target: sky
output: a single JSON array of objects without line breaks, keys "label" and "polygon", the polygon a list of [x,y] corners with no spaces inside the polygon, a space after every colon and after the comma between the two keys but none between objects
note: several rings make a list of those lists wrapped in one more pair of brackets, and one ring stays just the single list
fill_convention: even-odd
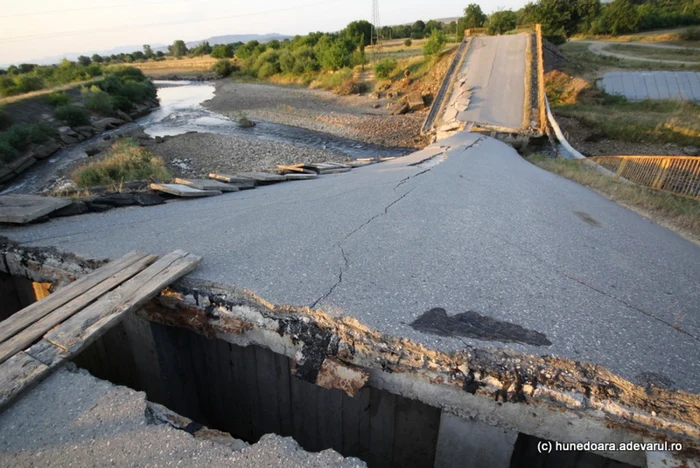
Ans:
[{"label": "sky", "polygon": [[[70,53],[90,53],[109,50],[116,47],[133,45],[135,50],[146,44],[169,44],[178,39],[192,41],[220,35],[277,33],[290,35],[305,34],[311,31],[338,31],[351,21],[361,19],[372,20],[372,0],[268,0],[263,2],[231,0],[0,0],[0,64],[29,62]],[[466,5],[475,0],[379,0],[380,25],[400,24],[423,20],[460,16]],[[501,8],[517,9],[525,4],[526,0],[501,0],[497,3],[476,0],[487,14]]]}]

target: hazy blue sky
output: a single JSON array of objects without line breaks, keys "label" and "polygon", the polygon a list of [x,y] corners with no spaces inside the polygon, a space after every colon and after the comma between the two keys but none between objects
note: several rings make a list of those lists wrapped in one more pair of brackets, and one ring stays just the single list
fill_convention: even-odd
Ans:
[{"label": "hazy blue sky", "polygon": [[[140,0],[1,0],[0,27],[0,64],[34,60],[66,53],[99,51],[127,45],[166,44],[176,39],[197,40],[216,35],[258,33],[304,34],[310,31],[337,31],[356,18],[371,20],[372,0],[269,0],[262,2],[235,0]],[[460,15],[466,5],[475,0],[380,0],[380,18],[383,25],[407,23],[420,19],[451,17]],[[488,13],[500,8],[520,8],[526,0],[501,0],[497,3],[476,1]]]}]

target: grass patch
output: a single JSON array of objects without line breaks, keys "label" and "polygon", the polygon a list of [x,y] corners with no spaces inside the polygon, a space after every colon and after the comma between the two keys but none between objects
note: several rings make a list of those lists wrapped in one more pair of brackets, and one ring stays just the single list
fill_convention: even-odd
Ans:
[{"label": "grass patch", "polygon": [[687,47],[700,47],[700,40],[694,39],[692,33],[697,27],[666,29],[651,31],[647,31],[631,34],[618,36],[582,34],[573,36],[573,39],[580,40],[610,41],[611,42],[635,42],[658,43],[669,43],[683,45]]},{"label": "grass patch", "polygon": [[557,115],[575,118],[584,125],[594,128],[603,136],[615,140],[644,143],[672,143],[682,146],[695,146],[700,140],[700,105],[677,101],[655,101],[629,102],[622,98],[603,95],[599,103],[583,103],[556,105],[552,107]]},{"label": "grass patch", "polygon": [[637,70],[657,70],[680,71],[700,71],[700,63],[696,65],[672,64],[660,62],[655,62],[628,60],[621,59],[617,57],[608,56],[594,53],[590,51],[588,43],[574,42],[568,42],[560,47],[569,59],[568,63],[564,65],[563,70],[575,75],[586,75],[600,70],[604,68],[630,69]]},{"label": "grass patch", "polygon": [[23,150],[25,150],[31,143],[40,144],[46,142],[54,136],[54,130],[50,127],[44,125],[32,124],[17,124],[9,126],[5,131],[0,132],[0,164],[6,164],[17,158]]},{"label": "grass patch", "polygon": [[79,188],[84,188],[95,186],[117,186],[129,181],[146,180],[165,181],[171,178],[162,159],[155,156],[148,150],[139,146],[132,139],[124,139],[114,144],[104,157],[99,160],[80,167],[70,175]]},{"label": "grass patch", "polygon": [[594,166],[571,160],[551,158],[537,154],[528,157],[528,161],[544,169],[586,186],[614,201],[680,233],[697,243],[700,243],[700,202],[693,200],[655,191],[629,183],[618,181],[602,173]]},{"label": "grass patch", "polygon": [[326,90],[334,90],[339,88],[353,77],[353,70],[349,68],[346,68],[330,73],[324,73],[318,76],[314,81],[310,83],[310,88],[318,88]]},{"label": "grass patch", "polygon": [[651,47],[629,44],[613,44],[605,47],[605,50],[626,55],[650,59],[665,60],[674,60],[700,63],[700,49],[690,48],[686,48],[676,49]]}]

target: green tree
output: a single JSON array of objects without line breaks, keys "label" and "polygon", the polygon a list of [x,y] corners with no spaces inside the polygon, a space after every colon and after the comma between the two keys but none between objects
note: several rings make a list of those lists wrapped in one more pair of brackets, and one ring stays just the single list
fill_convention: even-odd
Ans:
[{"label": "green tree", "polygon": [[233,47],[229,44],[227,45],[221,44],[216,45],[212,48],[211,57],[221,59],[228,58],[232,58],[234,54]]},{"label": "green tree", "polygon": [[443,30],[443,25],[441,22],[434,20],[429,20],[425,25],[424,32],[425,34],[429,34],[431,32],[435,29]]},{"label": "green tree", "polygon": [[83,66],[87,66],[91,64],[93,62],[92,61],[89,57],[81,55],[77,59],[78,63]]},{"label": "green tree", "polygon": [[219,60],[213,65],[212,70],[220,77],[224,78],[229,76],[233,72],[233,67],[230,61],[226,59]]},{"label": "green tree", "polygon": [[183,40],[176,40],[172,45],[168,46],[169,53],[175,57],[180,57],[185,56],[188,52],[188,48]]},{"label": "green tree", "polygon": [[488,25],[488,33],[491,35],[503,34],[514,29],[517,25],[517,14],[511,10],[502,10],[493,13],[489,18]]},{"label": "green tree", "polygon": [[104,61],[103,57],[98,54],[93,54],[91,58],[93,63],[103,63]]},{"label": "green tree", "polygon": [[464,29],[479,28],[483,27],[486,22],[488,18],[486,14],[484,14],[480,6],[477,4],[472,3],[467,6],[464,11],[464,17],[459,26],[464,26]]},{"label": "green tree", "polygon": [[410,33],[412,38],[417,39],[423,38],[425,35],[425,24],[422,20],[417,20],[411,27],[411,31]]},{"label": "green tree", "polygon": [[409,47],[411,47],[413,43],[411,39],[409,38],[408,38],[404,40],[404,46]]},{"label": "green tree", "polygon": [[209,43],[208,41],[203,41],[202,43],[196,46],[190,50],[190,54],[194,56],[200,56],[204,55],[211,54],[212,50],[212,48]]},{"label": "green tree", "polygon": [[633,33],[638,31],[640,23],[640,16],[634,4],[629,0],[615,0],[607,5],[603,11],[603,19],[608,26],[610,33],[615,36],[623,34]]},{"label": "green tree", "polygon": [[351,62],[352,53],[356,48],[356,43],[352,40],[342,37],[333,37],[326,35],[321,38],[317,43],[314,49],[316,54],[317,59],[323,69],[333,71],[349,66]]},{"label": "green tree", "polygon": [[143,51],[144,55],[148,60],[152,59],[155,55],[150,45],[146,44],[144,45],[143,46]]},{"label": "green tree", "polygon": [[344,36],[354,41],[361,48],[363,48],[370,44],[371,37],[377,37],[373,33],[373,25],[365,20],[360,20],[349,23],[343,31]]},{"label": "green tree", "polygon": [[424,46],[424,55],[427,57],[437,57],[441,54],[444,47],[446,43],[446,38],[444,32],[436,29],[430,33],[429,39]]}]

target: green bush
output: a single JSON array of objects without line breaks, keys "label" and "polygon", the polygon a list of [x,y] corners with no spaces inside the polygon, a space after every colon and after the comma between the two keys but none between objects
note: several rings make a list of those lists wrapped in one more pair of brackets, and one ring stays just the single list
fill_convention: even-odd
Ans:
[{"label": "green bush", "polygon": [[4,111],[5,110],[0,108],[0,131],[1,131],[9,127],[12,123],[12,119],[9,114],[8,114]]},{"label": "green bush", "polygon": [[98,87],[93,85],[92,87],[82,89],[82,95],[83,101],[87,109],[88,109],[101,115],[106,116],[112,115],[114,111],[109,94],[103,91]]},{"label": "green bush", "polygon": [[397,65],[397,61],[389,58],[385,58],[380,61],[376,64],[374,68],[376,77],[383,79],[388,78],[395,69]]},{"label": "green bush", "polygon": [[279,71],[275,64],[267,62],[262,64],[262,66],[258,70],[258,78],[263,79],[267,78],[275,74]]},{"label": "green bush", "polygon": [[62,106],[63,105],[69,104],[71,100],[69,96],[63,92],[56,92],[48,95],[44,98],[46,102],[54,107]]},{"label": "green bush", "polygon": [[0,133],[0,162],[4,163],[8,163],[15,159],[20,153],[6,141],[2,139],[2,135]]},{"label": "green bush", "polygon": [[680,39],[684,41],[700,41],[700,28],[695,27],[693,28],[689,28],[682,31],[679,35]]},{"label": "green bush", "polygon": [[222,59],[229,58],[233,58],[234,53],[233,47],[229,44],[227,45],[221,44],[219,45],[215,45],[212,50],[211,55],[214,58]]},{"label": "green bush", "polygon": [[63,105],[56,108],[55,113],[55,117],[72,127],[83,126],[89,124],[89,113],[83,108],[71,105]]},{"label": "green bush", "polygon": [[425,43],[423,52],[425,57],[436,57],[440,55],[446,43],[446,39],[445,35],[442,31],[435,29],[431,32],[429,40]]},{"label": "green bush", "polygon": [[114,144],[104,157],[79,168],[72,173],[72,178],[79,187],[88,187],[102,185],[118,185],[128,181],[143,180],[150,180],[161,181],[168,180],[170,176],[162,159],[156,157],[146,149],[139,146],[131,139],[124,139]]},{"label": "green bush", "polygon": [[412,40],[413,39],[408,38],[404,40],[404,46],[409,47],[411,47],[413,43]]},{"label": "green bush", "polygon": [[15,80],[17,89],[22,93],[27,93],[38,90],[42,89],[44,85],[42,78],[38,76],[26,75],[19,75]]},{"label": "green bush", "polygon": [[124,112],[128,112],[132,110],[133,106],[132,102],[128,99],[122,96],[110,96],[111,105],[114,110],[118,110]]},{"label": "green bush", "polygon": [[30,124],[16,124],[11,126],[6,130],[0,133],[0,160],[6,163],[17,157],[19,153],[33,143],[39,144],[47,141],[53,136],[54,132],[52,128],[44,125]]},{"label": "green bush", "polygon": [[231,60],[225,59],[221,59],[216,62],[212,67],[212,71],[218,76],[224,78],[229,76],[233,71],[233,66],[230,61]]}]

